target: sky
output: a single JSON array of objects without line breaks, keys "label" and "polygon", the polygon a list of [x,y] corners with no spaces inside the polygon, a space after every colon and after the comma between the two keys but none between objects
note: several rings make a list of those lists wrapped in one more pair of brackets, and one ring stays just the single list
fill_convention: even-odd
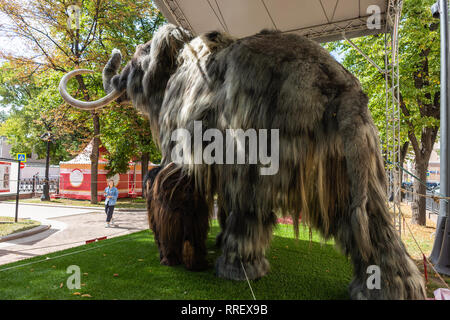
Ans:
[{"label": "sky", "polygon": [[[0,33],[0,51],[3,53],[13,53],[17,54],[17,50],[23,55],[27,57],[31,57],[35,54],[29,49],[29,45],[21,39],[16,37],[12,38],[6,36]],[[338,62],[342,62],[343,55],[336,52],[331,52],[331,54]],[[4,24],[8,22],[8,17],[2,13],[0,13],[0,21]],[[6,106],[7,107],[0,107],[0,111],[9,112],[10,107]],[[0,64],[2,64],[5,60],[0,57]],[[0,95],[0,101],[3,99]]]},{"label": "sky", "polygon": [[[0,35],[0,52],[5,54],[12,53],[17,54],[15,53],[20,52],[23,56],[28,57],[33,56],[33,52],[29,49],[29,45],[21,39],[17,37],[13,38],[7,36],[2,33]],[[8,22],[9,18],[1,12],[0,14],[0,21],[4,24]],[[12,109],[8,106],[0,106],[0,112],[4,112],[8,113]],[[5,60],[0,57],[0,64],[3,64]],[[0,101],[4,98],[0,95]]]},{"label": "sky", "polygon": [[[4,37],[0,37],[0,51],[6,53],[8,53],[14,50],[15,51],[19,50],[20,51],[25,53],[25,55],[27,51],[27,47],[26,44],[21,41],[19,40],[21,39],[11,39]],[[9,113],[9,112],[11,108],[8,106],[0,106],[0,111],[4,112]],[[0,64],[3,64],[4,60],[0,58]],[[0,102],[3,98],[2,95],[1,97],[0,95]]]},{"label": "sky", "polygon": [[[27,49],[27,45],[21,39],[17,38],[12,39],[3,34],[3,31],[0,35],[0,51],[7,53],[17,52],[18,51],[22,52],[26,54],[28,50]],[[0,14],[0,20],[2,25],[8,24],[10,20],[5,14],[1,13]]]}]

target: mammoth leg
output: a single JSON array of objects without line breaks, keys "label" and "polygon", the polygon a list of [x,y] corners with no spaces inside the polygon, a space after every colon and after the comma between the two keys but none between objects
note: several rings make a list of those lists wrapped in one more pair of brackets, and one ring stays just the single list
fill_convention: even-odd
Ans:
[{"label": "mammoth leg", "polygon": [[176,239],[168,239],[167,236],[164,240],[159,242],[160,246],[160,258],[161,256],[160,263],[162,265],[173,266],[178,265],[182,263],[182,243]]},{"label": "mammoth leg", "polygon": [[226,222],[226,227],[222,237],[222,254],[218,259],[216,263],[216,270],[217,276],[234,280],[246,280],[246,274],[249,280],[257,279],[262,277],[268,272],[270,267],[269,263],[265,257],[265,250],[270,243],[272,236],[272,229],[276,222],[276,217],[274,213],[270,212],[265,215],[259,215],[253,212],[236,212],[232,211]]},{"label": "mammoth leg", "polygon": [[[343,94],[338,113],[339,129],[343,144],[350,190],[350,204],[349,211],[341,215],[337,220],[335,235],[336,241],[351,258],[354,266],[354,278],[350,286],[350,296],[354,299],[425,299],[424,281],[421,274],[406,250],[392,223],[392,218],[389,213],[386,204],[386,182],[383,163],[379,151],[378,135],[367,110],[367,97],[361,93],[349,91]],[[376,286],[378,276],[380,287]],[[378,269],[380,274],[376,275]]]},{"label": "mammoth leg", "polygon": [[339,234],[335,238],[336,242],[350,255],[352,261],[354,272],[354,277],[349,287],[350,297],[354,299],[362,300],[371,299],[395,300],[400,299],[425,299],[426,295],[423,278],[418,269],[409,255],[394,228],[383,219],[375,219],[370,221],[369,228],[372,235],[373,242],[377,243],[372,249],[372,254],[368,260],[364,258],[357,245],[355,245],[355,239],[347,233],[350,227],[350,221],[341,221]]},{"label": "mammoth leg", "polygon": [[164,265],[172,266],[181,264],[183,260],[182,261],[183,231],[183,227],[181,217],[182,212],[176,211],[172,211],[170,209],[161,211],[161,217],[159,220],[159,231],[160,229],[159,240],[161,245],[163,258],[160,263]]},{"label": "mammoth leg", "polygon": [[227,213],[225,209],[222,201],[220,195],[218,196],[217,211],[217,217],[221,231],[220,232],[216,237],[216,247],[221,247],[222,243],[223,234],[226,227],[227,215]]},{"label": "mammoth leg", "polygon": [[164,258],[161,245],[159,239],[158,234],[155,230],[154,233],[154,238],[155,242],[157,245],[160,258],[160,262]]},{"label": "mammoth leg", "polygon": [[184,238],[182,252],[183,258],[183,262],[188,270],[196,271],[205,270],[208,266],[206,258],[207,252],[206,243],[209,227],[208,209],[205,203],[203,206],[196,208],[196,212],[185,212],[187,215],[184,221]]},{"label": "mammoth leg", "polygon": [[151,192],[150,195],[147,199],[149,225],[154,234],[155,243],[157,244],[160,256],[160,263],[163,265],[169,265],[169,266],[181,264],[181,245],[182,230],[181,221],[176,221],[177,212],[174,213],[168,212],[162,207],[162,203],[157,199],[153,198]]},{"label": "mammoth leg", "polygon": [[153,217],[151,209],[150,204],[148,206],[148,214],[149,226],[152,231],[153,231],[155,243],[156,243],[160,257],[160,261],[162,261],[164,257],[163,253],[163,249],[159,240],[159,234],[158,229]]},{"label": "mammoth leg", "polygon": [[180,257],[181,254],[178,251],[179,248],[175,248],[168,246],[167,247],[163,245],[162,248],[161,254],[162,258],[161,257],[160,263],[161,265],[172,266],[181,265],[182,261]]},{"label": "mammoth leg", "polygon": [[[349,287],[350,295],[352,299],[424,299],[426,296],[423,277],[407,252],[399,236],[385,212],[384,198],[375,196],[369,196],[367,207],[370,216],[368,224],[368,230],[373,245],[370,248],[370,254],[363,252],[358,244],[358,236],[353,234],[351,217],[343,217],[337,221],[337,231],[335,235],[335,241],[351,259],[353,265],[354,277]],[[369,189],[369,192],[376,192]]]},{"label": "mammoth leg", "polygon": [[202,245],[194,244],[194,242],[190,240],[185,240],[183,244],[183,253],[182,251],[183,258],[183,262],[187,270],[194,271],[201,271],[207,269],[208,265],[206,258],[206,247],[202,249]]}]

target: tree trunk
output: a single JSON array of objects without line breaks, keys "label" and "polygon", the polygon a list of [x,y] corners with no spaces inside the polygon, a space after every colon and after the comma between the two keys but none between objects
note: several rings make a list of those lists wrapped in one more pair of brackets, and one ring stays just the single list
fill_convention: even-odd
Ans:
[{"label": "tree trunk", "polygon": [[[400,167],[403,168],[406,157],[409,147],[409,141],[406,141],[402,146],[400,152]],[[400,171],[400,185],[402,189],[403,187],[403,176],[404,174],[403,170],[399,169]],[[401,197],[400,201],[404,201],[403,200],[405,197],[405,193],[401,191],[400,193],[401,195]]]},{"label": "tree trunk", "polygon": [[143,153],[141,159],[141,169],[142,189],[142,193],[143,197],[146,197],[145,192],[144,180],[148,172],[148,164],[150,156],[150,154],[148,153]]},{"label": "tree trunk", "polygon": [[[427,170],[427,166],[428,162],[423,159],[418,159],[416,155],[416,161],[415,168],[416,174],[422,182],[416,181],[414,183],[414,191],[422,195],[426,195],[426,186],[423,184],[426,183],[427,175],[426,176]],[[416,205],[418,210],[413,210],[412,215],[412,223],[424,226],[426,225],[426,198],[418,195],[414,195]]]},{"label": "tree trunk", "polygon": [[92,111],[94,130],[94,135],[92,152],[90,157],[91,161],[91,204],[98,204],[98,165],[99,153],[100,137],[99,139],[100,131],[100,125],[99,118],[98,114]]},{"label": "tree trunk", "polygon": [[[90,157],[91,163],[91,204],[98,204],[98,164],[99,152],[100,138],[99,140],[100,132],[100,128],[99,115],[94,111],[90,111],[93,119],[93,123],[94,135],[92,152]],[[90,100],[89,94],[83,79],[79,74],[76,78],[78,82],[79,86],[83,93],[85,102]]]},{"label": "tree trunk", "polygon": [[143,180],[148,172],[148,163],[150,158],[150,154],[148,153],[143,153],[141,158],[141,162],[142,168],[141,166],[142,180]]}]

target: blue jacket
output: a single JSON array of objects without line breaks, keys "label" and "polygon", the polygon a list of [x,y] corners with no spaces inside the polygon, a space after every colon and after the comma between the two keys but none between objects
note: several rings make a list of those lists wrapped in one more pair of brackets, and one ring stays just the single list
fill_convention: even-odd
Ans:
[{"label": "blue jacket", "polygon": [[112,198],[106,198],[105,201],[105,205],[107,204],[110,206],[114,206],[116,203],[118,196],[118,190],[116,187],[112,187],[111,189],[108,187],[106,187],[104,192],[105,192],[107,196],[112,196]]}]

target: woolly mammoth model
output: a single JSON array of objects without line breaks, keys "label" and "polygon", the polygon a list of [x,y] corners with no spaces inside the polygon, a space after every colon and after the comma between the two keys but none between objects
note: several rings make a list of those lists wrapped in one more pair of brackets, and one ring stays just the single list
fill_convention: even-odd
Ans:
[{"label": "woolly mammoth model", "polygon": [[[121,55],[115,50],[103,73],[107,96],[95,102],[81,102],[69,96],[65,89],[68,79],[87,70],[72,71],[61,80],[60,91],[66,101],[74,106],[86,109],[100,107],[114,100],[131,101],[135,107],[149,117],[152,133],[161,149],[164,166],[178,157],[179,170],[193,179],[198,192],[204,196],[210,208],[216,194],[222,231],[218,239],[223,252],[216,262],[216,274],[222,278],[245,280],[244,268],[249,279],[259,279],[269,271],[269,264],[265,257],[265,250],[270,244],[276,212],[293,215],[296,222],[298,213],[302,212],[302,220],[319,231],[325,239],[334,238],[345,254],[350,256],[354,267],[354,278],[350,286],[350,297],[357,299],[420,299],[425,297],[424,283],[421,275],[393,227],[386,203],[386,180],[376,129],[367,106],[368,100],[357,79],[344,68],[319,44],[298,35],[266,31],[241,39],[235,39],[223,33],[211,32],[195,37],[180,27],[165,25],[158,30],[151,42],[138,47],[133,58],[118,75]],[[381,287],[372,289],[367,283],[372,264],[379,267]],[[201,139],[200,149],[214,148],[210,155],[200,152],[196,137],[202,137],[203,128],[211,131]],[[255,136],[269,141],[267,145],[250,143]],[[221,143],[221,135],[231,139]],[[179,139],[180,129],[183,136],[195,137]],[[272,157],[268,163],[266,157],[269,153]]]},{"label": "woolly mammoth model", "polygon": [[195,191],[192,179],[182,174],[172,162],[164,168],[158,167],[151,170],[148,174],[145,183],[149,224],[154,233],[155,241],[158,246],[161,264],[171,266],[183,263],[188,270],[198,271],[207,268],[206,253],[206,241],[209,228],[209,209],[204,199]]}]

